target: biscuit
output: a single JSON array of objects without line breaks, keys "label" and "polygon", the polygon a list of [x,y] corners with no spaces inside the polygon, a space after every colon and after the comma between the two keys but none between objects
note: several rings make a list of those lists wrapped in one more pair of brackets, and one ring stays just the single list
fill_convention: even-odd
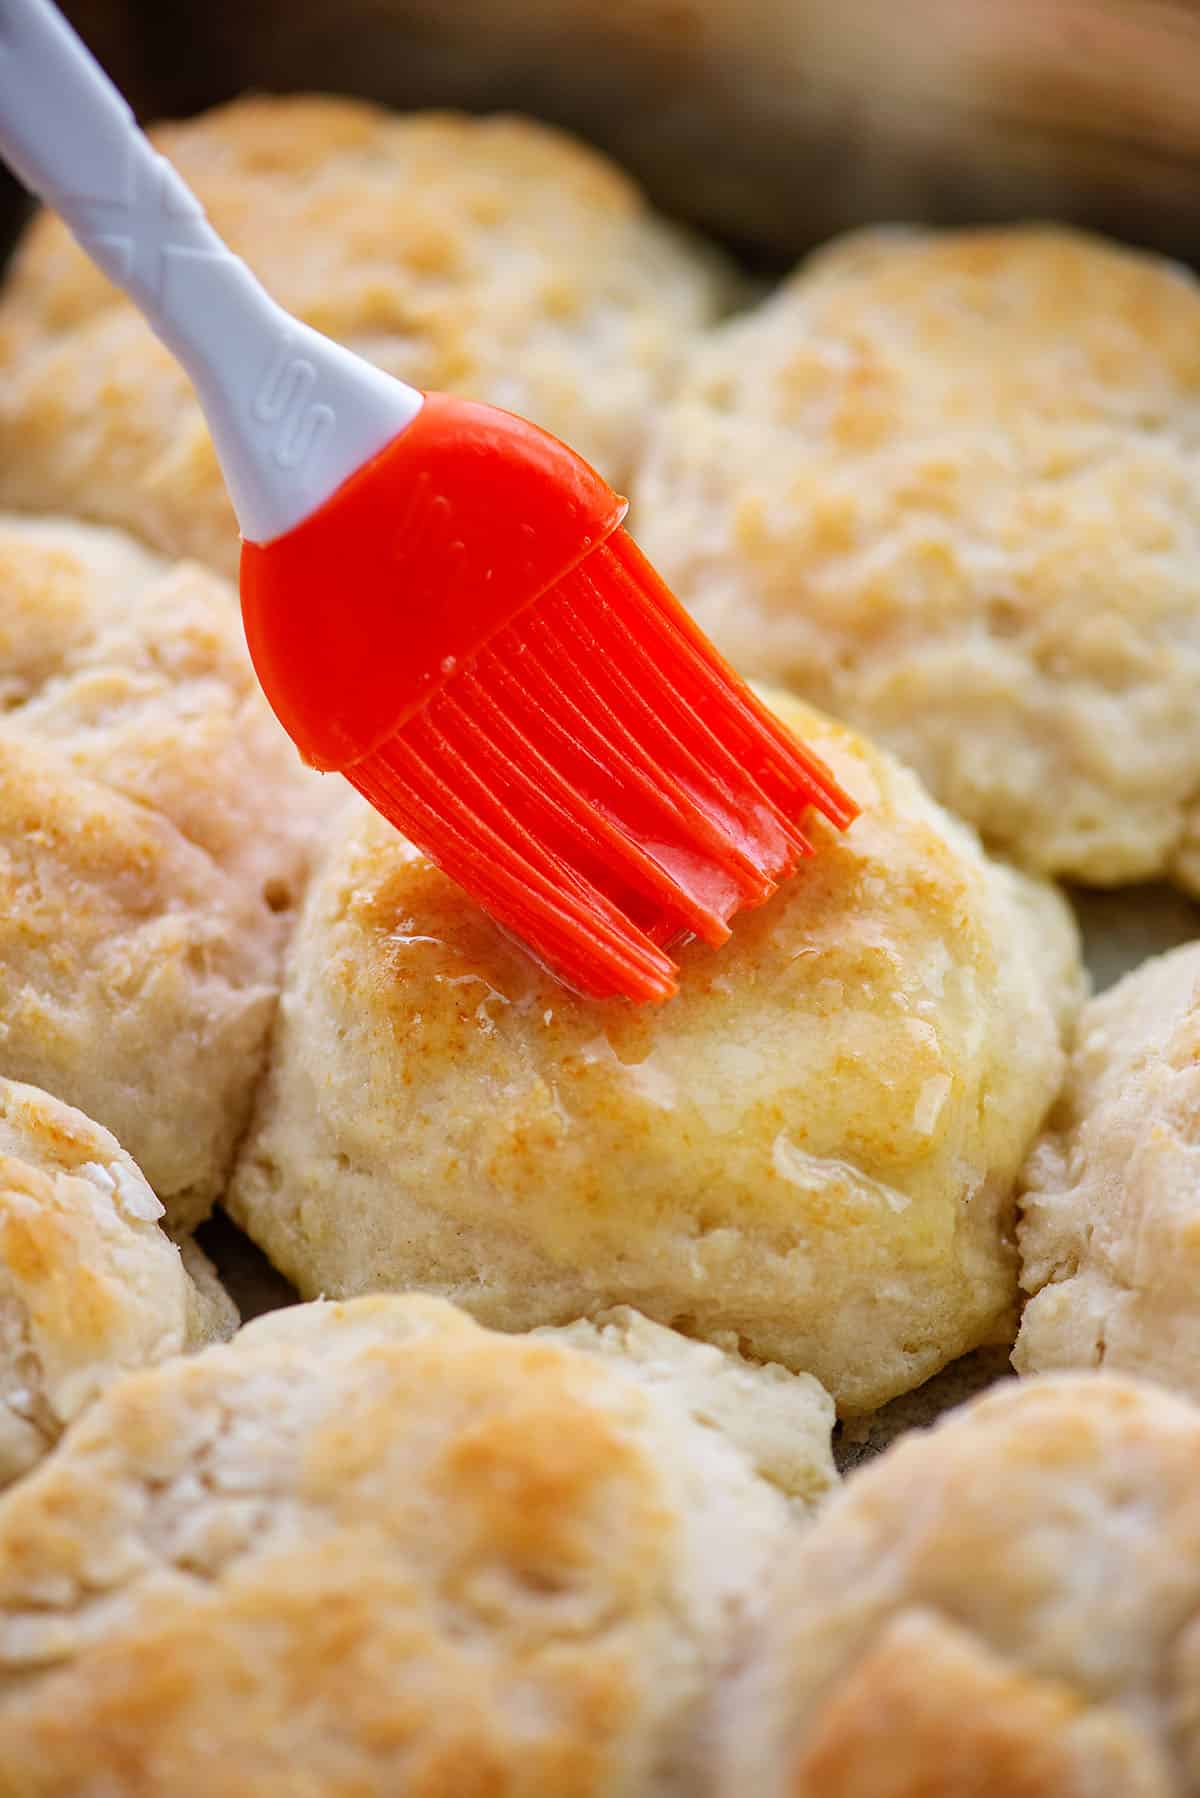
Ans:
[{"label": "biscuit", "polygon": [[313,884],[290,955],[270,1069],[227,1197],[234,1216],[305,1296],[417,1288],[455,1299],[486,1323],[509,1330],[569,1321],[620,1304],[759,1360],[813,1373],[846,1411],[869,1411],[983,1340],[1011,1337],[1016,1286],[1010,1231],[1012,1182],[1062,1078],[1061,1027],[1079,997],[1081,976],[1075,928],[1058,894],[986,860],[971,833],[930,801],[912,776],[850,732],[795,702],[777,701],[781,714],[828,762],[866,811],[843,838],[817,824],[819,854],[763,909],[741,916],[723,949],[684,948],[681,994],[660,1008],[580,1000],[538,970],[437,869],[364,808],[356,811]]},{"label": "biscuit", "polygon": [[756,1620],[790,1524],[788,1507],[726,1437],[602,1359],[548,1341],[492,1336],[436,1299],[378,1297],[285,1310],[247,1325],[233,1344],[126,1378],[89,1410],[42,1467],[0,1504],[0,1788],[35,1798],[362,1798],[503,1793],[512,1798],[678,1798],[707,1788],[700,1747],[713,1684]]},{"label": "biscuit", "polygon": [[[715,318],[736,289],[722,261],[655,217],[631,182],[607,160],[558,132],[522,119],[430,113],[399,117],[358,101],[296,96],[246,99],[152,134],[202,200],[219,232],[252,266],[272,295],[308,323],[419,388],[456,390],[527,415],[562,436],[618,486],[628,480],[651,416],[672,378],[689,335]],[[44,214],[33,225],[15,258],[0,308],[0,506],[64,512],[128,529],[168,555],[196,557],[227,574],[236,570],[237,531],[202,416],[184,375],[130,306],[82,256],[56,218]]]},{"label": "biscuit", "polygon": [[184,1257],[157,1225],[164,1211],[139,1170],[112,1135],[76,1110],[35,1088],[0,1078],[0,1488],[27,1471],[47,1452],[69,1422],[120,1374],[234,1333],[237,1313],[199,1250],[189,1243]]},{"label": "biscuit", "polygon": [[1200,500],[1194,421],[1200,394],[1200,288],[1182,268],[1064,230],[1026,228],[937,234],[891,230],[853,236],[808,262],[764,307],[717,330],[697,353],[680,396],[664,416],[635,489],[634,531],[699,620],[744,672],[784,684],[871,732],[918,771],[936,795],[979,829],[986,843],[1034,870],[1107,885],[1163,876],[1200,893],[1200,604],[1195,577],[1194,523]]},{"label": "biscuit", "polygon": [[722,1432],[743,1454],[759,1476],[790,1500],[801,1515],[811,1514],[821,1504],[838,1480],[831,1447],[834,1407],[821,1385],[811,1375],[790,1373],[778,1365],[749,1363],[732,1345],[724,1349],[684,1337],[624,1306],[566,1326],[547,1326],[532,1333],[615,1363],[640,1383],[682,1405],[699,1425]]},{"label": "biscuit", "polygon": [[204,1215],[223,1185],[261,1065],[277,990],[279,954],[320,828],[343,783],[329,785],[304,769],[259,692],[242,642],[236,608],[224,583],[197,567],[170,567],[123,535],[58,520],[0,519],[0,1074],[43,1087],[113,1131],[165,1204],[171,1229],[187,1230]]},{"label": "biscuit", "polygon": [[719,1701],[720,1798],[1042,1798],[1192,1798],[1200,1783],[1200,1411],[1150,1386],[1104,1373],[1007,1383],[929,1431],[911,1436],[850,1478],[795,1547],[757,1653]]},{"label": "biscuit", "polygon": [[1020,1372],[1100,1366],[1153,1378],[1200,1399],[1200,943],[1192,943],[1146,963],[1083,1009],[1065,1090],[1024,1170],[1019,1237],[1023,1285],[1030,1295],[1013,1358]]}]

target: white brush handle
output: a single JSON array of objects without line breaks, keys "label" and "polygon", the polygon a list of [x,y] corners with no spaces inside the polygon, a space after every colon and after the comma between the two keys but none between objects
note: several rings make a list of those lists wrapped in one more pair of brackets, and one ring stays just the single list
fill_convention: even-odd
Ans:
[{"label": "white brush handle", "polygon": [[351,474],[404,428],[420,410],[422,396],[294,319],[278,306],[213,230],[194,194],[139,130],[130,109],[50,0],[0,0],[0,152],[31,191],[60,214],[90,258],[127,293],[190,375],[204,409],[243,536],[259,544],[284,534],[318,508]]}]

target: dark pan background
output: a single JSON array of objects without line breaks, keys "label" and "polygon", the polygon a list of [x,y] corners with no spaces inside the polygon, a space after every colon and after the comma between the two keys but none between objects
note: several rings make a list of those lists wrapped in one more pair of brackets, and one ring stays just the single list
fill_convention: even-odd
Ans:
[{"label": "dark pan background", "polygon": [[[242,0],[68,0],[65,9],[144,118],[186,114],[245,90],[317,89],[361,94],[402,107],[433,105],[523,109],[580,131],[636,172],[665,210],[704,226],[767,266],[781,266],[838,229],[882,219],[958,222],[1050,216],[1077,221],[1200,262],[1200,0]],[[0,193],[0,253],[12,241],[23,207],[13,182]]]}]

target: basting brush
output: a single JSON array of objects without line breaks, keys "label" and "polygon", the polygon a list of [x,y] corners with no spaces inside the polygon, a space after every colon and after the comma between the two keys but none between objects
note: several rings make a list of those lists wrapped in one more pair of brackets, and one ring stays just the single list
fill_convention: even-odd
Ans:
[{"label": "basting brush", "polygon": [[241,593],[249,650],[269,702],[309,764],[341,775],[570,987],[589,995],[659,1001],[676,990],[672,945],[691,936],[721,944],[738,909],[761,904],[814,848],[804,825],[810,811],[845,829],[857,810],[824,765],[780,724],[710,646],[622,529],[626,505],[588,465],[552,436],[502,410],[445,395],[423,394],[388,376],[285,313],[213,231],[194,195],[139,130],[128,107],[49,0],[0,0],[0,149],[21,179],[63,218],[86,253],[133,301],[194,382],[242,532]]}]

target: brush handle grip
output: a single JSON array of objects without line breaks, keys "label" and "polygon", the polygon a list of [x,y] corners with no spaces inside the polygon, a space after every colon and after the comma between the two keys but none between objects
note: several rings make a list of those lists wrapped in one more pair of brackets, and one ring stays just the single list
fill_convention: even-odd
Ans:
[{"label": "brush handle grip", "polygon": [[89,257],[127,294],[190,375],[204,408],[244,538],[268,542],[298,525],[417,415],[422,397],[286,314],[213,230],[197,198],[167,160],[150,146],[127,104],[50,0],[0,0],[0,152],[29,189],[61,216]]}]

